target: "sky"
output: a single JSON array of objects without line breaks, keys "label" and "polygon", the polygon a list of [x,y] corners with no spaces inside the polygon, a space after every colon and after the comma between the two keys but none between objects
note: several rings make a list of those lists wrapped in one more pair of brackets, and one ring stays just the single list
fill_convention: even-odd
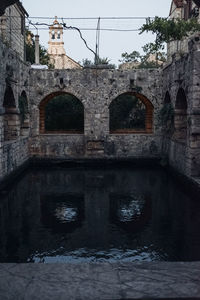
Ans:
[{"label": "sky", "polygon": [[[105,29],[132,30],[139,29],[144,22],[145,24],[145,18],[157,16],[167,17],[169,14],[171,0],[83,0],[50,0],[46,1],[36,0],[22,0],[23,5],[29,14],[29,19],[33,22],[38,22],[48,24],[52,24],[54,17],[63,18],[80,18],[126,17],[144,17],[144,19],[114,19],[110,20],[100,19],[100,28]],[[105,57],[109,58],[111,63],[118,65],[123,52],[131,52],[135,50],[142,53],[142,46],[149,42],[154,41],[155,37],[151,33],[139,35],[137,31],[100,31],[99,50],[100,57]],[[64,39],[66,54],[75,60],[80,62],[86,58],[93,60],[94,56],[85,46],[77,31],[71,30],[64,30]],[[87,28],[91,28],[96,29],[98,19],[82,20],[69,19],[65,20],[66,26],[74,26],[82,29]],[[82,34],[89,47],[95,50],[96,40],[96,30],[82,30]],[[40,37],[40,43],[47,48],[48,46],[48,28],[45,24],[41,26],[37,26]],[[53,19],[36,19],[32,17],[47,17]],[[32,32],[36,35],[36,29]]]}]

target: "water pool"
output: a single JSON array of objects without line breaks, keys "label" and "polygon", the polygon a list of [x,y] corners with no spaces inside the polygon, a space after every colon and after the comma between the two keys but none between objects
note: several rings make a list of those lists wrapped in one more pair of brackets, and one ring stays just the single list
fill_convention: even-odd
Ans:
[{"label": "water pool", "polygon": [[0,262],[39,262],[43,263],[66,262],[76,263],[89,262],[121,261],[125,262],[144,261],[193,261],[200,260],[200,202],[197,195],[189,196],[181,184],[176,182],[170,174],[162,169],[112,167],[104,169],[67,168],[51,169],[31,169],[25,173],[10,187],[1,192],[0,207]]}]

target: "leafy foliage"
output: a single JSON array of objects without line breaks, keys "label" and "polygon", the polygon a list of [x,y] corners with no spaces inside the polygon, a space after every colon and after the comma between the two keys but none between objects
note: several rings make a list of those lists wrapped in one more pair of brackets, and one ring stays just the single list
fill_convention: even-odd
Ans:
[{"label": "leafy foliage", "polygon": [[102,58],[98,57],[98,59],[97,57],[93,63],[91,60],[87,59],[87,58],[82,60],[82,63],[83,67],[88,67],[95,68],[95,67],[104,65],[108,68],[110,69],[114,69],[117,67],[113,64],[110,64],[110,60],[106,57],[107,58]]},{"label": "leafy foliage", "polygon": [[[26,33],[26,38],[27,36],[26,43],[26,61],[31,63],[32,64],[36,63],[35,62],[35,45],[34,36],[31,32],[27,30]],[[39,45],[40,63],[42,65],[47,65],[50,69],[54,68],[54,67],[50,62],[50,58],[48,54],[46,48],[40,45]]]},{"label": "leafy foliage", "polygon": [[145,115],[146,109],[144,104],[137,97],[133,95],[123,94],[118,97],[111,103],[110,108],[110,130],[113,131],[121,129],[135,129],[139,130],[141,129],[145,129]]},{"label": "leafy foliage", "polygon": [[175,40],[181,40],[185,37],[186,37],[190,34],[200,30],[200,25],[197,20],[196,18],[192,18],[186,21],[187,20],[179,19],[168,19],[159,17],[155,17],[154,21],[150,18],[147,19],[145,24],[140,28],[140,34],[144,33],[145,32],[151,32],[156,35],[156,39],[154,43],[147,44],[147,46],[151,52],[152,53],[158,52],[159,50],[164,48],[164,43],[168,43]]},{"label": "leafy foliage", "polygon": [[121,54],[122,58],[121,60],[118,60],[123,63],[132,62],[140,62],[141,60],[141,56],[139,52],[138,51],[134,51],[128,54],[127,52]]},{"label": "leafy foliage", "polygon": [[64,94],[66,95],[60,95],[55,97],[48,102],[45,108],[45,129],[48,131],[78,131],[83,132],[84,128],[84,108],[81,102],[74,96],[69,94]]},{"label": "leafy foliage", "polygon": [[[139,53],[140,52],[134,51],[129,54],[126,52],[121,54],[122,58],[120,61],[120,62],[125,63],[135,63],[134,68],[142,69],[147,68],[145,69],[152,68],[157,68],[161,66],[162,65],[161,62],[165,62],[166,60],[166,55],[164,52],[160,52],[156,53],[156,60],[150,60],[150,55],[155,53],[152,53],[151,49],[149,49],[148,45],[146,45],[143,47],[144,55],[142,55]],[[158,63],[159,60],[159,65]]]}]

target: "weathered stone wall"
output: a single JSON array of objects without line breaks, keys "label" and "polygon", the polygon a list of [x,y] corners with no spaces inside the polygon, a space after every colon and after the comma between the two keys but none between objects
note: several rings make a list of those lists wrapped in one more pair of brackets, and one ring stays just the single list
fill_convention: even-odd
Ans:
[{"label": "weathered stone wall", "polygon": [[[161,158],[165,156],[169,158],[170,165],[184,174],[191,176],[200,176],[200,74],[199,70],[200,56],[200,40],[197,36],[189,43],[189,52],[179,60],[175,60],[163,70],[119,70],[97,69],[69,70],[35,70],[20,61],[16,53],[9,49],[0,42],[0,180],[17,168],[31,157],[60,159],[103,158]],[[109,106],[116,97],[127,92],[138,93],[149,100],[153,106],[153,131],[148,133],[109,133]],[[77,97],[82,103],[84,107],[84,134],[47,134],[41,131],[40,122],[44,115],[40,114],[40,106],[43,100],[52,98],[57,93],[68,93]],[[164,102],[165,92],[169,92],[172,104],[175,109],[177,94],[181,87],[185,92],[187,103],[187,131],[185,139],[178,139],[176,133],[166,134],[159,121],[159,114]],[[18,100],[23,91],[27,94],[29,113],[24,128],[20,127],[19,108]],[[8,120],[5,112],[4,97],[7,86],[12,89],[15,103],[14,112]],[[11,122],[17,133],[12,139],[6,137],[7,127]],[[175,123],[180,123],[180,117],[175,119]]]},{"label": "weathered stone wall", "polygon": [[15,4],[8,7],[6,8],[5,13],[4,15],[0,17],[0,36],[3,41],[12,49],[16,51],[21,59],[22,60],[24,60],[25,54],[25,17],[18,5],[19,4]]},{"label": "weathered stone wall", "polygon": [[178,141],[173,134],[170,138],[164,137],[163,142],[163,148],[169,157],[170,164],[181,172],[190,176],[200,176],[200,75],[199,71],[200,57],[200,41],[198,36],[192,39],[189,43],[189,53],[185,55],[179,60],[174,60],[163,72],[163,99],[166,92],[168,91],[170,95],[173,107],[175,108],[176,99],[178,91],[181,87],[185,92],[187,103],[187,136],[185,141]]},{"label": "weathered stone wall", "polygon": [[[83,70],[62,70],[58,71],[46,70],[31,70],[30,83],[31,119],[32,119],[31,128],[31,154],[40,157],[68,158],[75,157],[86,158],[95,157],[153,157],[161,155],[161,134],[157,119],[157,115],[161,104],[162,84],[162,74],[161,70],[133,70],[129,71],[98,69],[85,69]],[[39,124],[40,122],[39,106],[42,100],[49,95],[59,92],[66,92],[74,95],[83,103],[85,112],[84,119],[85,117],[84,135],[76,135],[40,134]],[[126,92],[131,92],[137,90],[138,88],[142,91],[140,93],[149,99],[153,105],[154,109],[153,124],[153,134],[109,134],[109,104],[118,96]]]},{"label": "weathered stone wall", "polygon": [[[0,41],[0,181],[7,175],[13,171],[27,160],[29,156],[28,147],[28,138],[21,135],[20,132],[20,122],[15,122],[15,129],[18,134],[11,140],[6,140],[6,134],[5,125],[6,119],[4,103],[4,99],[6,87],[8,85],[10,86],[13,92],[15,100],[16,109],[15,114],[11,114],[11,118],[19,118],[19,114],[18,99],[23,90],[29,95],[29,66],[23,63],[19,59],[18,55],[13,51],[9,49]],[[11,123],[15,121],[10,119]]]}]

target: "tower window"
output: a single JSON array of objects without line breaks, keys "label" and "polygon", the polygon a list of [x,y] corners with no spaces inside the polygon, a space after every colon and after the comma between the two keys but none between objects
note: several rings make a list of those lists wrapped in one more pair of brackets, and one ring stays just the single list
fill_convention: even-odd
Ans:
[{"label": "tower window", "polygon": [[60,39],[60,31],[58,31],[58,33],[57,38]]}]

